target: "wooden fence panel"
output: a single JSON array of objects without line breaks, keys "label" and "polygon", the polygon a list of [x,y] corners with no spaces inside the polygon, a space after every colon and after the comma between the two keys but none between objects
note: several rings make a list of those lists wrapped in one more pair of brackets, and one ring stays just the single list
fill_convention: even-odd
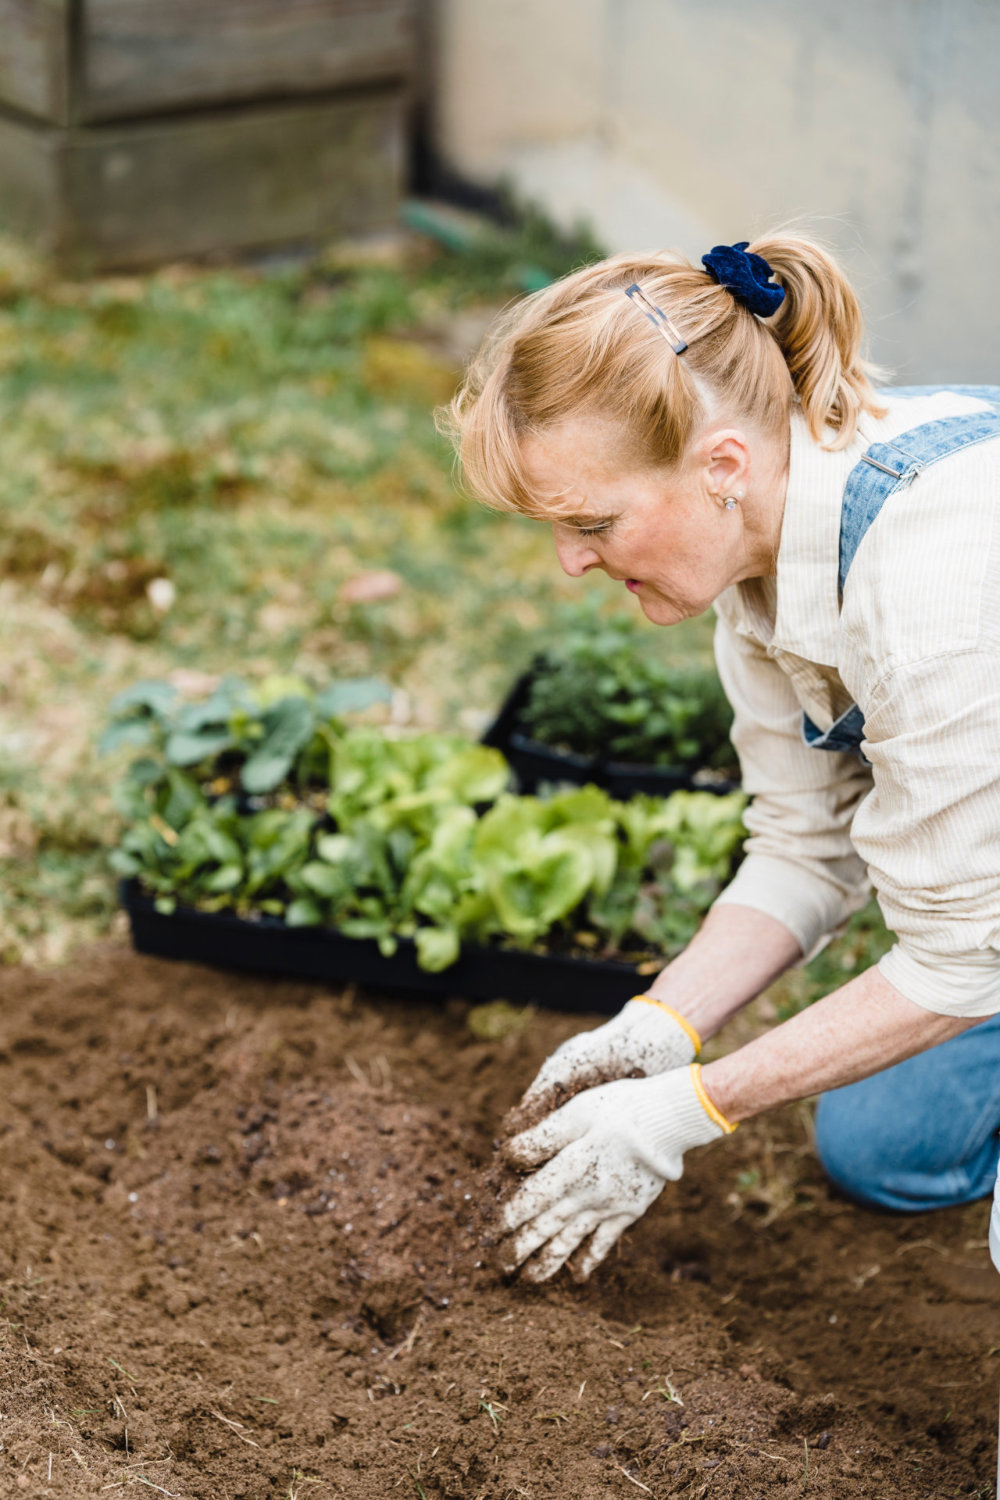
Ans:
[{"label": "wooden fence panel", "polygon": [[79,121],[96,121],[233,101],[292,96],[410,76],[415,58],[415,0],[84,0],[82,51],[75,116]]},{"label": "wooden fence panel", "polygon": [[402,90],[391,88],[306,104],[65,131],[0,117],[0,227],[26,233],[66,264],[83,270],[135,266],[223,249],[291,244],[386,227],[395,222],[402,180],[405,110]]},{"label": "wooden fence panel", "polygon": [[67,112],[69,27],[67,0],[0,0],[0,102],[31,115],[50,120],[64,120]]}]

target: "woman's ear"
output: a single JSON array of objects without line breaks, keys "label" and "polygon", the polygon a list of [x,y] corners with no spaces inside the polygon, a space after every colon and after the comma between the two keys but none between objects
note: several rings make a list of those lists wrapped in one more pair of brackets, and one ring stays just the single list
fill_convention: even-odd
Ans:
[{"label": "woman's ear", "polygon": [[737,429],[726,429],[705,434],[700,446],[699,456],[708,492],[714,496],[724,497],[747,491],[750,483],[750,453],[745,434]]}]

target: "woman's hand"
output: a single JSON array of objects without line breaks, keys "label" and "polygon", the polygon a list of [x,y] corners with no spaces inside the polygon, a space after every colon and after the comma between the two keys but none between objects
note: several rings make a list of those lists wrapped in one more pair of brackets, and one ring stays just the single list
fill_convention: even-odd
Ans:
[{"label": "woman's hand", "polygon": [[556,1049],[542,1066],[512,1117],[515,1129],[519,1118],[532,1119],[542,1108],[554,1109],[564,1098],[597,1084],[638,1075],[656,1075],[692,1062],[701,1048],[697,1032],[666,1004],[644,996],[631,999],[612,1020],[594,1030],[573,1036]]},{"label": "woman's hand", "polygon": [[573,1268],[577,1280],[586,1280],[628,1226],[641,1216],[657,1197],[666,1181],[680,1179],[684,1151],[726,1134],[727,1124],[709,1116],[697,1066],[677,1069],[658,1077],[618,1081],[585,1091],[531,1129],[511,1140],[504,1154],[515,1167],[541,1166],[502,1209],[502,1224],[514,1237],[507,1243],[506,1268],[512,1271],[538,1253],[525,1273],[530,1280],[547,1280],[591,1237]]}]

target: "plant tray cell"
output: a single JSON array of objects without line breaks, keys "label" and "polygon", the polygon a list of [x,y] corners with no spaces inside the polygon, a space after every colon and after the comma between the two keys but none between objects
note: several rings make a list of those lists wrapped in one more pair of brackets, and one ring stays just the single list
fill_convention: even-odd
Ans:
[{"label": "plant tray cell", "polygon": [[159,957],[331,982],[353,982],[380,989],[454,996],[480,1001],[498,999],[563,1011],[613,1014],[633,995],[643,990],[646,982],[638,967],[624,962],[536,954],[510,949],[465,946],[457,963],[440,973],[429,973],[418,967],[414,943],[402,938],[394,955],[384,957],[375,941],[346,937],[333,928],[289,927],[276,918],[247,919],[228,912],[208,913],[180,906],[170,915],[158,912],[152,899],[143,893],[134,880],[122,883],[121,898],[130,920],[133,943],[138,952]]},{"label": "plant tray cell", "polygon": [[679,790],[702,790],[721,795],[739,788],[739,781],[716,777],[692,767],[655,766],[616,761],[559,750],[531,738],[519,728],[522,711],[527,703],[535,671],[531,669],[518,678],[494,721],[482,736],[482,743],[500,750],[515,771],[521,791],[532,792],[542,783],[596,784],[617,799],[625,800],[639,793],[663,797]]}]

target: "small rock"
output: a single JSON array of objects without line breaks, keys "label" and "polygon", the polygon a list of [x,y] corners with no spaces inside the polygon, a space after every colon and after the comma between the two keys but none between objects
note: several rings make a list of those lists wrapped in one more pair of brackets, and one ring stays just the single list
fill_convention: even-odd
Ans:
[{"label": "small rock", "polygon": [[402,588],[402,581],[398,574],[389,570],[372,570],[355,575],[344,584],[340,591],[340,597],[343,602],[351,604],[373,603],[394,597],[400,593]]},{"label": "small rock", "polygon": [[156,614],[165,615],[173,606],[176,600],[176,587],[170,579],[165,577],[158,577],[150,580],[146,586],[147,597],[152,608]]}]

